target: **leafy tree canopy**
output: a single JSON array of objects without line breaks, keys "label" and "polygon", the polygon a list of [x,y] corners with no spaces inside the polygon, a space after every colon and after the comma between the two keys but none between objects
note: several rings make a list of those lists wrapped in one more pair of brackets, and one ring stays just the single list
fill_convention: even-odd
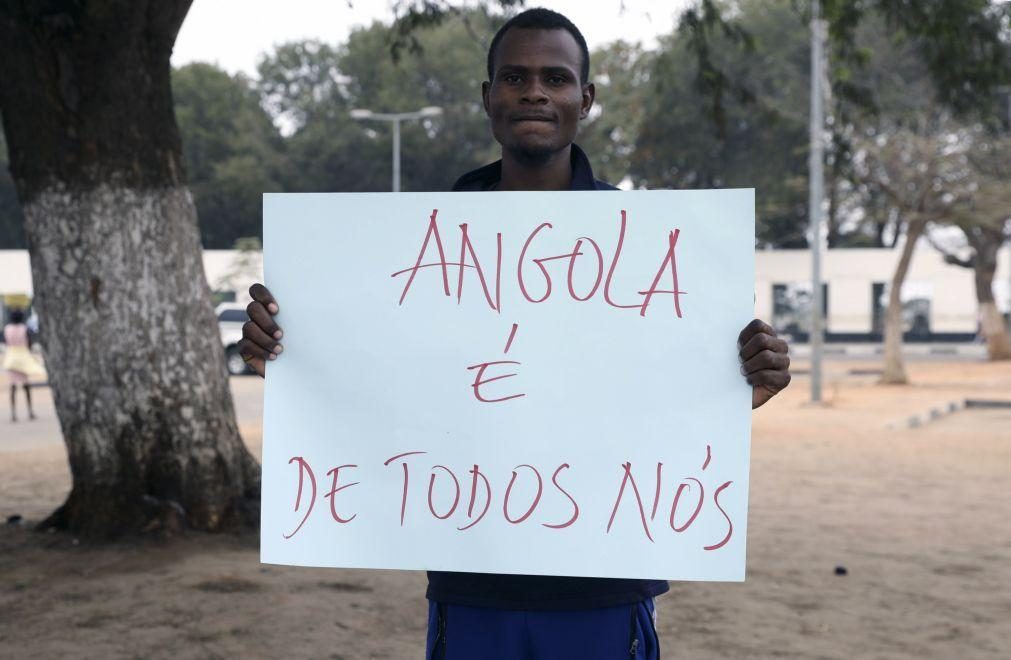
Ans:
[{"label": "leafy tree canopy", "polygon": [[190,187],[197,207],[203,245],[208,248],[230,248],[238,237],[259,235],[261,222],[261,192],[281,190],[280,179],[281,160],[284,145],[277,130],[260,104],[258,95],[244,76],[231,76],[210,64],[194,63],[173,71],[173,86],[176,116],[182,138],[184,159]]}]

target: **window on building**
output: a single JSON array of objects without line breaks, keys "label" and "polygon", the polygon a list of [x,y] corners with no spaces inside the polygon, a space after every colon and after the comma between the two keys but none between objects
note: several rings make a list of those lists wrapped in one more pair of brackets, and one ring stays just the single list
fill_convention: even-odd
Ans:
[{"label": "window on building", "polygon": [[[772,326],[780,333],[788,334],[794,337],[810,335],[811,329],[812,287],[810,282],[796,282],[785,284],[773,284],[773,311]],[[827,283],[822,283],[822,313],[823,329],[828,331],[828,301],[829,289]]]},{"label": "window on building", "polygon": [[[932,285],[928,282],[919,282],[913,281],[903,283],[900,299],[902,307],[903,333],[915,337],[928,337],[931,333],[930,324],[932,292]],[[890,293],[890,283],[876,282],[872,284],[872,332],[879,334],[884,334],[885,317]]]}]

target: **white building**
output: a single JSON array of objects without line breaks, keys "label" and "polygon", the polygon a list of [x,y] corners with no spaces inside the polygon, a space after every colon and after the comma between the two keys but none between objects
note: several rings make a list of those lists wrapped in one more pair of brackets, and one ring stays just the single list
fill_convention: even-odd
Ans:
[{"label": "white building", "polygon": [[[880,339],[881,310],[887,302],[888,286],[899,254],[895,249],[833,249],[824,254],[823,265],[827,309],[826,328],[829,341],[871,341]],[[902,292],[909,340],[968,341],[977,331],[977,307],[972,270],[947,264],[936,250],[924,243],[918,246]],[[811,255],[807,250],[770,250],[756,252],[756,315],[802,339],[809,321]],[[261,253],[226,250],[204,250],[204,265],[209,284],[219,300],[247,301],[249,285],[262,279]],[[18,299],[33,295],[28,253],[23,250],[0,250],[0,296],[19,305]],[[999,307],[1006,315],[1011,311],[1011,249],[1010,245],[1002,250],[993,291]]]},{"label": "white building", "polygon": [[[899,254],[897,249],[832,249],[823,254],[822,266],[827,312],[825,327],[829,341],[879,339],[891,281]],[[942,254],[923,241],[917,247],[901,293],[905,314],[907,338],[913,340],[968,340],[977,333],[978,314],[973,270],[945,263]],[[801,330],[808,324],[809,310],[811,255],[808,250],[773,250],[756,252],[756,315],[771,320],[778,329],[787,328],[796,316],[802,319]],[[1005,247],[1000,256],[993,288],[998,307],[1007,315],[1011,309],[1011,247]]]}]

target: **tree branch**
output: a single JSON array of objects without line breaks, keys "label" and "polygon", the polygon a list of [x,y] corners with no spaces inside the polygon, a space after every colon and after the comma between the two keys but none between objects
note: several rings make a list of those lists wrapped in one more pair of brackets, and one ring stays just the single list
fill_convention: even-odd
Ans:
[{"label": "tree branch", "polygon": [[966,259],[962,258],[947,250],[942,246],[936,242],[934,238],[928,234],[927,239],[931,246],[938,251],[942,255],[945,262],[946,263],[970,269],[974,268],[975,262],[974,258]]}]

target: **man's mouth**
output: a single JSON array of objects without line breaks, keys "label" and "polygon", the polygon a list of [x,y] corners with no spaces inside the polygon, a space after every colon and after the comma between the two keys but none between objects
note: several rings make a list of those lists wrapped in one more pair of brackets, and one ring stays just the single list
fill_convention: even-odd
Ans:
[{"label": "man's mouth", "polygon": [[552,123],[555,121],[554,117],[549,115],[532,114],[516,115],[512,119],[513,122],[521,122],[528,121]]}]

